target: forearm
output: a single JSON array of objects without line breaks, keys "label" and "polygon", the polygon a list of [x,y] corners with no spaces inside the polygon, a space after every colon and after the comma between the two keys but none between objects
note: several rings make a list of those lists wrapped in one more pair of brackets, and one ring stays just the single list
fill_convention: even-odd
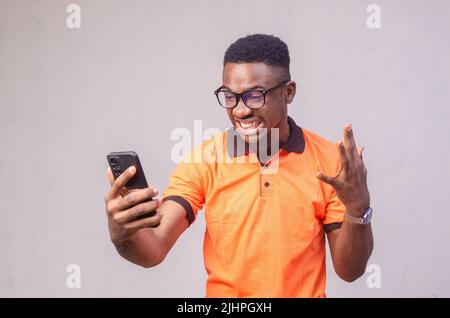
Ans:
[{"label": "forearm", "polygon": [[333,262],[336,273],[343,279],[347,281],[353,281],[355,280],[364,274],[367,263],[373,249],[373,239],[371,226],[370,224],[366,225],[354,224],[345,218],[338,237],[336,241],[333,258]]},{"label": "forearm", "polygon": [[162,262],[166,255],[165,247],[157,235],[151,229],[142,229],[129,239],[121,242],[115,242],[114,244],[118,252],[122,257],[131,262],[144,267],[152,267],[157,265]]}]

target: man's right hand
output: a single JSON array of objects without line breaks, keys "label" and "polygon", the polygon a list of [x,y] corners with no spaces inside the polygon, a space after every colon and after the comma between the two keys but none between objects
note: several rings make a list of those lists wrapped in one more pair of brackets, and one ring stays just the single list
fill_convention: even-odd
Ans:
[{"label": "man's right hand", "polygon": [[[107,174],[111,187],[110,191],[105,195],[105,203],[108,219],[109,229],[111,240],[114,244],[123,242],[131,238],[135,233],[141,229],[158,225],[160,223],[162,216],[157,210],[160,205],[160,200],[152,200],[158,194],[158,190],[153,188],[149,188],[127,191],[125,186],[129,180],[133,177],[137,169],[133,166],[125,170],[115,181],[111,170],[108,166]],[[144,215],[155,211],[154,215],[147,217],[141,217]]]}]

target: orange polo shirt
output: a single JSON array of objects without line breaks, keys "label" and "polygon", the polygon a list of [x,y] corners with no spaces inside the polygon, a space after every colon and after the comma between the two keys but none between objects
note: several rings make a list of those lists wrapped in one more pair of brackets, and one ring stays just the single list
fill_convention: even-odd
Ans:
[{"label": "orange polo shirt", "polygon": [[338,228],[343,221],[344,207],[331,186],[321,182],[316,176],[318,169],[329,175],[335,175],[339,168],[339,155],[337,145],[297,126],[293,119],[289,117],[290,135],[288,140],[273,157],[262,166],[255,153],[232,145],[237,135],[232,128],[221,133],[199,146],[176,167],[170,178],[169,188],[163,193],[163,200],[174,200],[185,208],[190,224],[194,221],[199,211],[205,206],[206,230],[204,240],[204,262],[207,273],[206,297],[325,297],[326,270],[325,265],[325,232]]}]

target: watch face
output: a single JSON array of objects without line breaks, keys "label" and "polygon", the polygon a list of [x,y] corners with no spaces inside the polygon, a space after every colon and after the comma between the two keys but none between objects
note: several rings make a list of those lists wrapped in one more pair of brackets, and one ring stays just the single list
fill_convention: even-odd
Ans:
[{"label": "watch face", "polygon": [[363,217],[364,223],[364,224],[368,224],[370,221],[372,214],[373,210],[369,207],[366,211]]}]

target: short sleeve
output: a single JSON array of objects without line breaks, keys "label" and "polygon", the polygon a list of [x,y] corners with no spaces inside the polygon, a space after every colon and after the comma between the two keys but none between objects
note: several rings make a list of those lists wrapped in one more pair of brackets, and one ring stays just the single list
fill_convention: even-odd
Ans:
[{"label": "short sleeve", "polygon": [[345,207],[341,201],[337,196],[336,192],[332,188],[330,198],[326,205],[325,211],[325,215],[323,221],[324,226],[327,233],[338,228],[340,228],[344,219]]},{"label": "short sleeve", "polygon": [[170,200],[174,201],[183,206],[186,211],[188,220],[190,225],[195,220],[198,213],[202,208],[205,201],[205,180],[204,182],[205,164],[197,162],[193,159],[193,151],[180,163],[176,167],[170,176],[169,183],[167,190],[163,193],[162,198],[163,201]]},{"label": "short sleeve", "polygon": [[[325,185],[327,194],[327,202],[325,202],[325,212],[323,221],[326,233],[336,229],[340,228],[344,219],[345,207],[341,201],[338,197],[335,191],[331,185]],[[339,155],[337,151],[337,145],[333,144],[330,152],[329,163],[327,169],[327,173],[333,176],[337,174],[340,168],[340,162]]]}]

